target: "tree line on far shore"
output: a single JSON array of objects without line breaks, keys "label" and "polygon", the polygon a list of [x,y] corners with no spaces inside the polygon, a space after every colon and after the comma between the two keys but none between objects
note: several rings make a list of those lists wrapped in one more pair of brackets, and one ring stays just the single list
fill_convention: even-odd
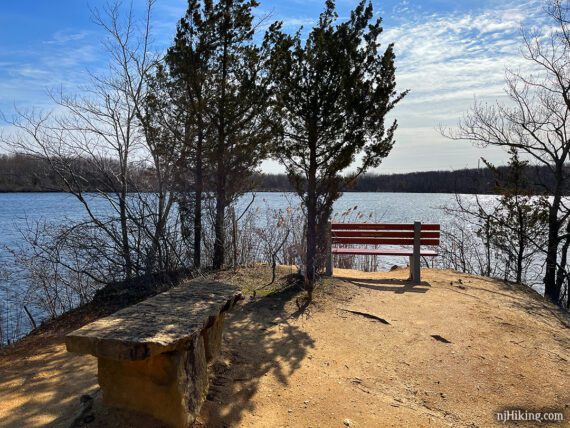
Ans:
[{"label": "tree line on far shore", "polygon": [[[378,174],[370,173],[360,176],[350,185],[343,189],[344,192],[387,192],[420,193],[478,194],[501,194],[500,187],[509,181],[510,166],[506,165],[493,168],[487,167],[449,171],[427,171],[392,174]],[[551,170],[544,166],[527,166],[524,170],[525,182],[524,191],[531,194],[543,194],[552,188],[555,179]],[[260,174],[258,180],[257,191],[293,191],[286,174]],[[570,195],[570,184],[565,184],[563,195]],[[570,164],[564,168],[570,174]]]},{"label": "tree line on far shore", "polygon": [[[499,166],[494,170],[486,166],[481,168],[465,169],[450,171],[428,171],[392,174],[378,174],[370,173],[360,176],[350,185],[343,189],[344,192],[388,192],[474,194],[498,194],[500,185],[508,181],[509,166]],[[0,154],[0,192],[60,192],[66,190],[59,176],[55,174],[46,160],[24,154]],[[296,192],[287,175],[258,172],[253,175],[251,190],[259,192]],[[545,189],[552,188],[554,177],[552,171],[547,166],[533,166],[524,169],[526,192],[533,194],[543,194]],[[86,182],[85,190],[90,192],[115,190],[108,187],[95,169],[90,170],[90,163],[76,160]],[[140,191],[153,191],[156,185],[152,169],[133,165],[131,174],[138,182],[136,188]],[[570,185],[566,185],[563,194],[570,195]],[[570,172],[570,165],[565,168]],[[110,158],[109,163],[113,162]]]}]

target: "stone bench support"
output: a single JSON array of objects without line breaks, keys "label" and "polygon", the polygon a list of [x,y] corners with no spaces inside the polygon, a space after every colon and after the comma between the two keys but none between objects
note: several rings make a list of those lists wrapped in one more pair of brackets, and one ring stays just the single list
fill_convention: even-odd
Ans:
[{"label": "stone bench support", "polygon": [[98,359],[98,381],[103,393],[104,405],[129,409],[149,414],[167,424],[176,427],[190,427],[199,412],[208,390],[208,363],[220,354],[225,312],[233,306],[242,295],[233,287],[218,283],[196,283],[190,282],[87,325],[66,336],[67,351],[95,355]]}]

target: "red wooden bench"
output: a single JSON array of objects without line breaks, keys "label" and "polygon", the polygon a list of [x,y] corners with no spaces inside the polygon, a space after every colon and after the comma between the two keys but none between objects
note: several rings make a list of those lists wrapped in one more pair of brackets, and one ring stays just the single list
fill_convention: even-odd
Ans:
[{"label": "red wooden bench", "polygon": [[[326,275],[333,275],[333,254],[360,255],[401,256],[409,256],[410,278],[414,284],[420,283],[420,256],[431,257],[437,256],[437,250],[422,248],[422,246],[438,246],[440,239],[440,224],[423,224],[419,222],[411,224],[376,224],[334,223],[330,224],[330,236],[326,267]],[[398,248],[376,248],[354,247],[352,245],[399,246]],[[345,245],[350,245],[350,247],[339,247],[338,244]]]}]

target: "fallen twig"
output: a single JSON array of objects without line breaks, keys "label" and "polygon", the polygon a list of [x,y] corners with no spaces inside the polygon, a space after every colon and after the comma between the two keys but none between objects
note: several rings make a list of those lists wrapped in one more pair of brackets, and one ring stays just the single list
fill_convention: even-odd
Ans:
[{"label": "fallen twig", "polygon": [[431,335],[432,338],[443,343],[449,344],[452,343],[452,342],[445,338],[441,336],[436,334],[437,335]]},{"label": "fallen twig", "polygon": [[392,325],[385,319],[370,313],[353,310],[349,309],[341,308],[341,310],[347,312],[362,316],[371,319],[375,320],[387,325]]}]

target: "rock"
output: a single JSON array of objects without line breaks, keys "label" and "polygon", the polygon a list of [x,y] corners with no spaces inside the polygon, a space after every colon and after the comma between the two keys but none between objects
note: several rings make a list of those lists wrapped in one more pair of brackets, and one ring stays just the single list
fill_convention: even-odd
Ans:
[{"label": "rock", "polygon": [[98,379],[103,392],[103,403],[109,406],[133,409],[144,413],[148,413],[172,426],[183,427],[190,426],[199,412],[201,406],[205,399],[208,387],[207,364],[203,336],[198,336],[189,345],[187,350],[161,354],[142,361],[119,361],[101,358],[98,361]]},{"label": "rock", "polygon": [[209,327],[220,313],[231,308],[241,297],[241,293],[234,287],[226,284],[215,282],[194,283],[190,282],[155,296],[135,305],[123,309],[110,316],[100,319],[73,332],[66,336],[66,346],[68,351],[83,354],[89,354],[99,357],[116,360],[142,360],[158,354],[184,349],[189,341]]},{"label": "rock", "polygon": [[209,363],[213,360],[219,355],[221,350],[222,338],[224,323],[224,313],[221,313],[216,317],[211,326],[202,331],[202,335],[204,339],[204,342],[207,362]]},{"label": "rock", "polygon": [[88,424],[92,423],[95,419],[95,416],[92,414],[90,414],[85,417],[84,417],[82,421],[84,424]]},{"label": "rock", "polygon": [[432,337],[432,338],[440,342],[447,344],[451,344],[452,342],[440,335],[436,334],[430,336]]},{"label": "rock", "polygon": [[93,404],[93,397],[87,394],[83,394],[80,398],[81,409],[70,425],[70,428],[76,428],[92,422],[95,418],[92,412]]},{"label": "rock", "polygon": [[80,397],[80,403],[84,405],[89,402],[93,400],[93,399],[94,398],[87,394],[85,394]]},{"label": "rock", "polygon": [[343,424],[348,427],[352,426],[353,424],[353,423],[350,419],[346,418],[345,420],[344,418]]},{"label": "rock", "polygon": [[215,282],[189,282],[91,323],[66,336],[67,351],[95,355],[98,359],[98,379],[103,395],[103,403],[110,406],[136,410],[153,416],[169,425],[180,427],[189,427],[198,414],[208,389],[208,363],[220,354],[225,311],[229,310],[241,297],[241,293],[233,286]]}]

